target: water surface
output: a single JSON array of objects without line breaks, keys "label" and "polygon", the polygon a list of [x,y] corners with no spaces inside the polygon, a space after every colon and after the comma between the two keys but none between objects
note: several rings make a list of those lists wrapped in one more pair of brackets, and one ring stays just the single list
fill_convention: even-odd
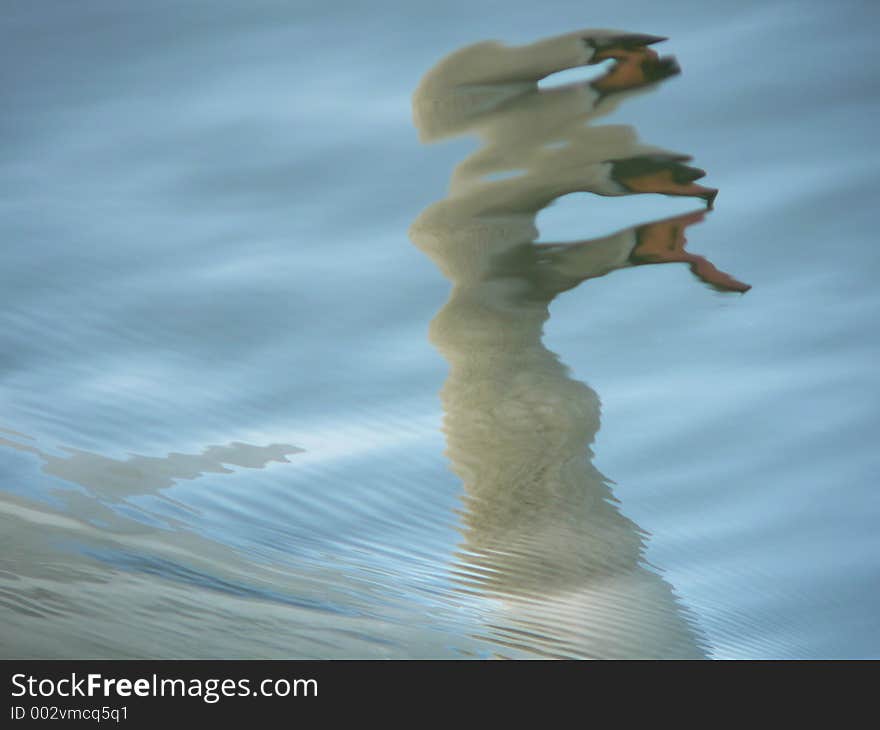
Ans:
[{"label": "water surface", "polygon": [[[880,655],[876,471],[878,258],[875,239],[877,74],[871,56],[878,13],[870,3],[741,3],[723,10],[697,2],[537,5],[482,2],[313,8],[294,2],[121,4],[8,2],[2,23],[4,113],[0,119],[2,363],[0,434],[2,656],[53,657],[509,657],[697,654],[716,658],[863,657]],[[577,191],[536,212],[537,242],[606,241],[564,261],[561,276],[536,277],[529,256],[514,255],[456,301],[473,262],[452,273],[408,235],[421,212],[447,198],[452,172],[482,144],[470,135],[423,146],[413,119],[411,97],[428,70],[454,50],[491,38],[517,45],[591,26],[669,36],[656,52],[674,55],[683,72],[629,97],[591,125],[631,126],[642,143],[691,155],[719,196],[702,222],[685,217],[706,205],[699,199],[648,194],[612,197]],[[704,285],[685,263],[625,265],[637,231],[667,231],[676,219],[693,250],[752,289],[743,295]],[[522,368],[485,369],[486,334],[521,333],[533,358]],[[490,404],[504,416],[485,425],[486,447],[468,432]],[[518,399],[506,375],[547,373]],[[484,338],[455,361],[469,326]],[[543,441],[522,435],[544,413]],[[563,462],[576,465],[554,481],[545,471]],[[515,304],[487,325],[495,301]],[[544,465],[540,476],[505,470]],[[547,459],[551,441],[566,458]]]}]

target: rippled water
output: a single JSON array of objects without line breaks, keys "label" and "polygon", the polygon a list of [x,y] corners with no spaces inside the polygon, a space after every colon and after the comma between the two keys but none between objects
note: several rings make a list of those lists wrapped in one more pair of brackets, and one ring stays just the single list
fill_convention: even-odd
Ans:
[{"label": "rippled water", "polygon": [[[600,9],[573,2],[400,4],[314,6],[282,2],[7,2],[2,22],[4,112],[0,117],[2,381],[0,385],[0,655],[7,657],[536,657],[557,656],[860,657],[880,655],[880,499],[876,494],[878,256],[875,241],[877,71],[871,56],[878,16],[872,3],[616,3]],[[603,42],[514,50],[542,38],[592,26],[662,34],[666,43],[625,47],[611,59],[530,85],[540,72],[586,62]],[[472,47],[457,63],[435,65],[453,51],[493,37],[512,45]],[[694,182],[690,164],[709,173]]]}]

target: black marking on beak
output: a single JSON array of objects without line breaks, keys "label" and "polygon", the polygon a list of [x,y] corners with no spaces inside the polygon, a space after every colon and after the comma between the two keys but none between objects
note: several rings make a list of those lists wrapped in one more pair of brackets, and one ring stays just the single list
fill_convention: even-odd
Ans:
[{"label": "black marking on beak", "polygon": [[665,37],[642,34],[622,34],[624,35],[594,38],[585,38],[584,40],[596,50],[601,51],[615,48],[629,50],[669,40]]},{"label": "black marking on beak", "polygon": [[691,159],[688,155],[646,155],[637,157],[616,160],[612,160],[612,177],[617,181],[624,184],[626,179],[639,177],[656,173],[662,171],[670,171],[673,181],[679,184],[687,184],[705,176],[705,170],[681,164]]},{"label": "black marking on beak", "polygon": [[681,70],[679,65],[675,58],[670,56],[654,62],[645,61],[642,65],[642,71],[645,77],[646,82],[651,83],[657,82],[678,74]]}]

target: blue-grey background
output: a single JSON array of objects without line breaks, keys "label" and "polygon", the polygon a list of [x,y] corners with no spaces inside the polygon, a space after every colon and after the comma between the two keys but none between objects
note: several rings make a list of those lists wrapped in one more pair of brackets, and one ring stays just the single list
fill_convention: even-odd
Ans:
[{"label": "blue-grey background", "polygon": [[[428,322],[446,298],[449,283],[407,239],[407,226],[423,208],[444,195],[450,170],[475,143],[463,140],[422,148],[412,127],[409,97],[425,70],[456,47],[491,37],[517,44],[579,28],[610,27],[666,35],[684,73],[614,113],[648,142],[692,154],[720,192],[715,211],[689,233],[690,247],[755,287],[743,297],[711,293],[680,266],[642,267],[590,282],[556,301],[545,341],[603,400],[603,423],[595,448],[597,466],[614,481],[623,512],[651,534],[648,554],[696,617],[716,658],[880,656],[880,550],[876,442],[878,434],[878,247],[874,218],[878,179],[877,6],[870,2],[497,2],[225,2],[6,0],[0,22],[0,235],[4,244],[0,278],[0,651],[3,656],[429,657],[494,655],[494,646],[478,638],[486,607],[450,587],[462,486],[446,466],[438,396],[447,366],[426,340]],[[579,195],[540,214],[546,239],[587,238],[694,206],[666,199],[593,200]],[[290,452],[287,460],[193,463],[207,448],[235,443]]]}]

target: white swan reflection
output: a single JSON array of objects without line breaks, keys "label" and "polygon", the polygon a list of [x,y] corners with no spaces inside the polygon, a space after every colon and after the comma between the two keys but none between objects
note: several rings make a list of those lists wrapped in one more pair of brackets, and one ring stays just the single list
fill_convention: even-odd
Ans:
[{"label": "white swan reflection", "polygon": [[[536,214],[559,196],[582,190],[603,195],[658,193],[699,197],[710,207],[717,191],[695,183],[704,173],[685,164],[690,157],[641,144],[630,126],[589,127],[586,122],[613,109],[624,97],[647,89],[679,71],[675,61],[648,48],[661,38],[610,31],[581,31],[518,47],[483,42],[451,54],[427,73],[414,95],[414,117],[423,142],[465,132],[477,132],[485,144],[455,168],[448,196],[422,212],[410,229],[411,240],[433,260],[452,283],[452,294],[430,325],[430,339],[449,363],[449,374],[441,393],[450,467],[464,481],[463,541],[454,566],[460,589],[493,599],[485,637],[516,654],[562,657],[701,658],[706,650],[690,615],[677,600],[670,585],[644,563],[645,533],[618,510],[607,479],[593,466],[590,446],[599,427],[599,399],[590,387],[570,377],[565,366],[541,342],[550,302],[561,292],[620,268],[650,263],[683,262],[706,284],[723,291],[745,291],[750,288],[685,249],[684,229],[705,217],[706,209],[635,227],[596,240],[537,245]],[[596,80],[548,90],[538,89],[537,82],[553,72],[614,58],[609,71]]]}]

